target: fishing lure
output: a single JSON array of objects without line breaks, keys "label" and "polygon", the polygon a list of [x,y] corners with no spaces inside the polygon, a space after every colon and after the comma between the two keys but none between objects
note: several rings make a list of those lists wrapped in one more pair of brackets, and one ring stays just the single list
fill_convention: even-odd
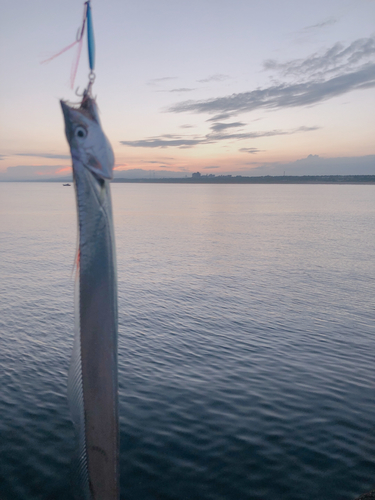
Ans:
[{"label": "fishing lure", "polygon": [[[73,421],[78,439],[80,490],[77,497],[87,500],[119,500],[119,441],[117,343],[117,281],[115,247],[110,188],[109,183],[113,175],[114,157],[111,145],[102,130],[96,103],[90,92],[94,79],[94,51],[91,9],[89,0],[85,5],[84,24],[87,19],[87,29],[90,69],[89,82],[78,108],[60,100],[65,122],[65,131],[71,152],[78,218],[79,238],[79,249],[77,261],[75,328],[75,336],[68,381],[69,402]],[[85,27],[83,23],[81,38]]]},{"label": "fishing lure", "polygon": [[72,65],[70,82],[73,90],[75,78],[77,71],[82,47],[85,28],[87,22],[87,41],[89,65],[90,69],[89,80],[92,84],[95,79],[94,68],[95,70],[95,45],[91,7],[90,0],[89,0],[84,3],[84,10],[82,23],[80,29],[78,30],[76,40],[71,44],[61,50],[57,53],[45,60],[41,62],[43,64],[49,62],[75,46],[78,44],[78,48],[76,57]]}]

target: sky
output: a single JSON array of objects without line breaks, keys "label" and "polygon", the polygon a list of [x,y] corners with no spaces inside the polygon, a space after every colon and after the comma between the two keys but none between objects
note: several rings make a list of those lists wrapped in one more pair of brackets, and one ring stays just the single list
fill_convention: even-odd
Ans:
[{"label": "sky", "polygon": [[[309,3],[298,0],[136,0],[91,0],[96,46],[96,78],[92,92],[97,98],[103,128],[113,147],[116,160],[116,176],[150,177],[165,176],[189,176],[193,173],[242,175],[375,174],[375,0],[315,0]],[[73,91],[70,87],[71,68],[76,56],[76,46],[48,63],[40,64],[74,41],[82,20],[83,2],[76,0],[18,0],[0,0],[0,65],[2,72],[0,83],[0,180],[43,179],[68,175],[72,170],[59,99],[79,103],[79,93],[87,86],[89,72],[86,41],[83,48]]]}]

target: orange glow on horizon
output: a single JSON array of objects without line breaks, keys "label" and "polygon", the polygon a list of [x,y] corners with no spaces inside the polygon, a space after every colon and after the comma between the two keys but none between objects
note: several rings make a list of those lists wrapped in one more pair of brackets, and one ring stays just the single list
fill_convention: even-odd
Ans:
[{"label": "orange glow on horizon", "polygon": [[128,164],[119,164],[115,166],[113,170],[124,170],[126,169],[122,167],[128,167]]},{"label": "orange glow on horizon", "polygon": [[63,167],[59,169],[55,172],[56,175],[62,173],[67,172],[71,172],[72,168],[73,167],[69,166],[67,167]]}]

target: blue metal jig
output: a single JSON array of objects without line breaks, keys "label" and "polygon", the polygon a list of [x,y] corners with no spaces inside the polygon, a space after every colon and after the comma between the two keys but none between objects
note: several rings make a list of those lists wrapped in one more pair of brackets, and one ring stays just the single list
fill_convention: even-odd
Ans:
[{"label": "blue metal jig", "polygon": [[94,70],[95,64],[95,44],[93,28],[92,15],[91,9],[90,0],[86,2],[87,8],[86,14],[87,20],[87,34],[88,50],[89,64],[91,72]]}]

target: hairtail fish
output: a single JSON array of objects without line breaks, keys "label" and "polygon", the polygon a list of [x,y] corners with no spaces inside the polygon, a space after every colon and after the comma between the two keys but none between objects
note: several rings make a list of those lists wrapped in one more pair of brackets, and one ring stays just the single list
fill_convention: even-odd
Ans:
[{"label": "hairtail fish", "polygon": [[68,383],[69,402],[73,421],[78,438],[80,490],[79,497],[88,500],[119,500],[119,433],[118,410],[117,349],[117,286],[115,248],[110,189],[114,159],[112,148],[102,130],[95,101],[86,91],[79,107],[74,107],[60,100],[65,122],[65,132],[71,151],[78,217],[79,245],[77,264],[75,328],[75,336]]}]

